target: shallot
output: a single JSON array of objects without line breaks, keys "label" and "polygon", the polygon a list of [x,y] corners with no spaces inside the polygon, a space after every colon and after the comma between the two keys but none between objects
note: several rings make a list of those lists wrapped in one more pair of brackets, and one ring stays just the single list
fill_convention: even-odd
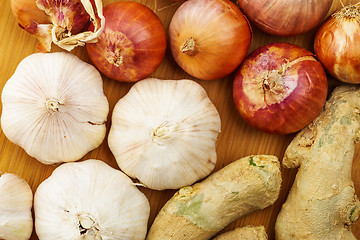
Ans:
[{"label": "shallot", "polygon": [[326,99],[327,93],[327,78],[325,72],[320,63],[315,59],[313,54],[305,49],[295,45],[287,43],[274,43],[259,48],[247,57],[241,67],[236,74],[233,89],[233,94],[236,106],[243,119],[257,129],[268,133],[279,134],[289,134],[300,130],[310,123],[321,111]]},{"label": "shallot", "polygon": [[162,61],[164,57],[166,48],[166,34],[163,26],[160,20],[154,12],[144,5],[136,2],[127,1],[123,1],[107,5],[104,9],[104,15],[107,19],[103,33],[98,37],[98,42],[87,44],[86,48],[90,58],[96,67],[104,74],[110,78],[120,81],[129,82],[137,81],[146,77],[155,71]]},{"label": "shallot", "polygon": [[281,36],[290,36],[305,33],[316,27],[325,17],[330,8],[333,0],[305,0],[307,1],[296,0],[237,0],[240,8],[249,19],[258,27],[262,30],[268,33]]}]

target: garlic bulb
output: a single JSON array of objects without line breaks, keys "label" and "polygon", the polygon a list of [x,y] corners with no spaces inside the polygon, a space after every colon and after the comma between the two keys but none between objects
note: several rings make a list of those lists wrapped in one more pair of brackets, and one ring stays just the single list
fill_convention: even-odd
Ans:
[{"label": "garlic bulb", "polygon": [[112,122],[108,139],[109,146],[117,161],[120,168],[131,177],[136,178],[147,187],[158,190],[167,189],[176,189],[193,183],[209,174],[214,168],[217,158],[215,146],[218,135],[221,129],[219,114],[202,87],[194,81],[188,80],[162,80],[151,78],[136,83],[124,97],[118,101],[113,111]]},{"label": "garlic bulb", "polygon": [[84,239],[101,240],[113,240],[118,239],[125,240],[129,239],[136,240],[142,240],[145,238],[150,210],[149,202],[143,193],[141,193],[129,178],[121,172],[112,168],[100,160],[90,160],[74,163],[67,163],[62,165],[55,169],[51,176],[39,185],[34,198],[35,222],[35,230],[40,240],[80,240]]},{"label": "garlic bulb", "polygon": [[18,176],[10,173],[6,173],[0,176],[0,239],[9,240],[26,240],[30,238],[33,228],[33,221],[31,212],[33,196],[31,189],[25,180]]},{"label": "garlic bulb", "polygon": [[74,161],[79,159],[91,150],[99,146],[104,139],[106,130],[105,123],[109,109],[108,102],[103,92],[101,74],[92,66],[82,61],[73,54],[58,52],[56,53],[39,53],[30,55],[21,61],[12,77],[5,84],[2,94],[3,111],[1,117],[1,125],[4,133],[9,140],[25,149],[28,154],[45,164]]}]

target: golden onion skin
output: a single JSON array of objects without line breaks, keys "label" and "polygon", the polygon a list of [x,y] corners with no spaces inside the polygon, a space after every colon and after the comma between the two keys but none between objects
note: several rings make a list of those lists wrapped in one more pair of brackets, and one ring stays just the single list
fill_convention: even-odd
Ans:
[{"label": "golden onion skin", "polygon": [[329,73],[338,80],[349,83],[360,83],[360,50],[359,46],[360,32],[360,5],[350,5],[340,10],[329,17],[320,27],[316,34],[314,45],[314,50],[317,57],[327,71]]},{"label": "golden onion skin", "polygon": [[235,4],[228,0],[190,0],[183,3],[174,14],[169,27],[169,41],[173,57],[179,66],[190,75],[203,80],[213,80],[225,77],[235,70],[241,64],[247,53],[252,37],[252,31],[249,22],[243,14]]}]

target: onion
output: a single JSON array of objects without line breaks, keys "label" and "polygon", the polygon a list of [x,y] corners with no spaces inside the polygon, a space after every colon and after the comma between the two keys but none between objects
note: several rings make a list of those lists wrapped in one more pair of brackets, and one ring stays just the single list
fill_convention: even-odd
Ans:
[{"label": "onion", "polygon": [[104,8],[104,15],[107,21],[103,32],[99,37],[97,43],[85,45],[90,58],[98,70],[110,78],[120,81],[131,82],[137,81],[146,77],[155,71],[162,61],[164,57],[166,48],[166,34],[163,26],[160,20],[154,12],[144,5],[136,2],[124,1],[126,2],[117,2],[109,5]]},{"label": "onion", "polygon": [[[105,20],[102,14],[102,0],[94,0],[94,6],[91,2],[91,0],[64,0],[60,1],[56,0],[11,0],[11,7],[14,15],[18,21],[20,26],[28,32],[36,37],[40,42],[37,48],[42,52],[46,52],[50,51],[52,42],[64,49],[70,51],[77,46],[83,46],[87,42],[94,42],[102,30]],[[95,27],[93,32],[84,31],[91,20],[94,23]]]},{"label": "onion", "polygon": [[262,30],[268,33],[281,36],[291,36],[307,32],[315,27],[324,19],[332,4],[332,0],[308,0],[304,1],[298,0],[238,0],[239,7],[250,20],[258,27]]},{"label": "onion", "polygon": [[312,53],[298,46],[287,43],[274,43],[262,47],[256,50],[245,59],[242,65],[236,74],[233,86],[233,95],[236,106],[243,119],[256,129],[269,133],[276,134],[289,134],[300,130],[310,123],[320,112],[325,102],[327,94],[327,81],[326,74],[320,63],[315,59]]},{"label": "onion", "polygon": [[174,14],[169,27],[169,36],[171,49],[174,59],[183,70],[189,74],[199,79],[210,80],[221,78],[226,76],[235,70],[243,60],[248,50],[251,40],[252,34],[250,26],[246,18],[233,2],[226,0],[190,0],[183,3]]},{"label": "onion", "polygon": [[317,57],[327,71],[333,76],[339,80],[350,83],[360,83],[360,50],[359,46],[360,34],[360,3],[347,6],[334,13],[324,22],[317,32],[315,39],[314,50]]}]

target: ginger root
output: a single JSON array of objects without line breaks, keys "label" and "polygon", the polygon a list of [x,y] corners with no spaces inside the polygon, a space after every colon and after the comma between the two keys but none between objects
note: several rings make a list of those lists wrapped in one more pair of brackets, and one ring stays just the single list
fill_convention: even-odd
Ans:
[{"label": "ginger root", "polygon": [[222,169],[214,173],[203,181],[194,185],[181,188],[164,206],[156,217],[148,233],[147,240],[159,239],[164,240],[168,239],[179,240],[203,240],[208,239],[214,235],[230,223],[240,217],[273,204],[278,197],[281,183],[281,174],[277,157],[268,155],[253,156],[245,157],[226,166]]},{"label": "ginger root", "polygon": [[286,201],[283,205],[276,222],[275,229],[276,240],[289,239],[312,239],[317,240],[356,239],[352,233],[350,227],[359,217],[360,209],[360,204],[355,192],[351,176],[352,163],[356,144],[359,140],[360,134],[360,88],[353,86],[342,86],[335,89],[324,109],[316,119],[307,127],[297,134],[286,150],[282,165],[292,168],[300,167]]},{"label": "ginger root", "polygon": [[246,226],[244,227],[236,228],[236,229],[225,233],[213,239],[214,240],[237,240],[235,239],[242,240],[267,240],[268,238],[266,231],[264,226]]}]

